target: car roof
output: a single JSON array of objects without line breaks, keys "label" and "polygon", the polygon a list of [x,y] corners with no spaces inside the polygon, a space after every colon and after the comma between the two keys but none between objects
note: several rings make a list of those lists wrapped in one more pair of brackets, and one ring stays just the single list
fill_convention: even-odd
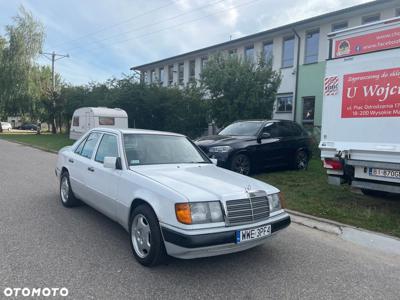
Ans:
[{"label": "car roof", "polygon": [[147,134],[160,135],[179,136],[183,136],[185,135],[170,132],[153,130],[144,129],[130,128],[123,129],[119,128],[110,128],[98,127],[91,130],[94,131],[98,131],[114,133],[129,134]]}]

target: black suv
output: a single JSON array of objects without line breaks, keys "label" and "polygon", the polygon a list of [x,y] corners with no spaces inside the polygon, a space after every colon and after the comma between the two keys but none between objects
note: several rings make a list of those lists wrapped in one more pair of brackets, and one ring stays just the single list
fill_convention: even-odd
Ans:
[{"label": "black suv", "polygon": [[305,169],[311,156],[311,139],[308,133],[299,125],[293,121],[279,120],[250,120],[246,121],[238,121],[231,124],[222,130],[218,135],[202,137],[195,142],[210,158],[214,158],[218,160],[218,166],[227,168],[239,173],[247,175],[254,171],[269,167],[287,166],[297,169]]}]

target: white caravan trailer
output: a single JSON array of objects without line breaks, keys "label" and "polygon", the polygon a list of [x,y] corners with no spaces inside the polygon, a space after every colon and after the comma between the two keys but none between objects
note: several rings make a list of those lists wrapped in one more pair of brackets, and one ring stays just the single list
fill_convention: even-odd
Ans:
[{"label": "white caravan trailer", "polygon": [[383,21],[348,29],[330,34],[330,58],[327,62],[326,66],[321,137],[320,147],[321,151],[321,156],[328,174],[329,182],[333,184],[347,183],[359,188],[366,194],[372,195],[383,192],[400,193],[400,17],[389,20]]},{"label": "white caravan trailer", "polygon": [[78,139],[89,130],[96,127],[115,128],[128,128],[128,118],[127,114],[124,110],[117,108],[95,107],[83,107],[76,110],[73,115],[71,122],[70,133],[70,139],[76,140]]}]

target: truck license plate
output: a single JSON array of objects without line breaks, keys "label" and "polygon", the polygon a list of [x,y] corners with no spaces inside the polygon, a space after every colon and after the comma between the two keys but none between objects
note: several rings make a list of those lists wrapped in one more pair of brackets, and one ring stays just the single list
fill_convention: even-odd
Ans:
[{"label": "truck license plate", "polygon": [[379,169],[376,168],[369,168],[369,174],[370,176],[381,177],[391,178],[400,179],[400,170]]},{"label": "truck license plate", "polygon": [[239,243],[253,240],[261,238],[267,236],[271,235],[271,225],[264,225],[259,227],[250,229],[238,230],[236,232],[236,243]]}]

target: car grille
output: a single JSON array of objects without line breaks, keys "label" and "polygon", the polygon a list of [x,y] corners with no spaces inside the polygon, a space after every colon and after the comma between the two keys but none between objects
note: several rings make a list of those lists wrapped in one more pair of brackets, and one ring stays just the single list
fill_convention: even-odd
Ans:
[{"label": "car grille", "polygon": [[256,196],[249,193],[249,198],[236,200],[230,200],[226,202],[227,213],[227,217],[228,225],[235,225],[260,221],[268,218],[270,214],[269,207],[269,203],[268,199],[266,195],[260,196]]}]

